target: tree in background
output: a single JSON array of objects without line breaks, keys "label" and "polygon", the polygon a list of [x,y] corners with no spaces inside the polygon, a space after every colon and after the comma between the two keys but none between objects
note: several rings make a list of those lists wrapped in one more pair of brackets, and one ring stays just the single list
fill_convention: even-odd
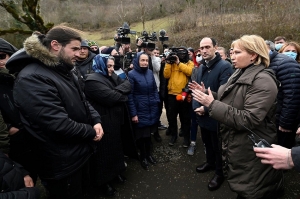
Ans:
[{"label": "tree in background", "polygon": [[25,30],[21,28],[11,28],[7,30],[1,30],[0,28],[0,35],[3,35],[9,33],[16,33],[16,32],[24,34],[28,34],[32,32],[33,31],[39,31],[43,33],[45,33],[50,29],[52,28],[54,24],[52,23],[47,23],[45,26],[43,19],[40,14],[40,11],[39,0],[22,0],[22,3],[17,2],[13,0],[0,0],[0,6],[4,8],[8,13],[10,13],[13,18],[19,22],[26,25],[31,31]]}]

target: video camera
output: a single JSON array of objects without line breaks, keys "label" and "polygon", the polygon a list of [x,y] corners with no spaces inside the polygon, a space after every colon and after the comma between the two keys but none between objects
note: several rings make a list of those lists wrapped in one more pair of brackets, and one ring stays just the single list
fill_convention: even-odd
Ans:
[{"label": "video camera", "polygon": [[128,34],[136,34],[136,31],[131,31],[129,26],[127,22],[124,22],[123,26],[118,28],[117,30],[117,34],[114,38],[115,41],[122,44],[129,44],[130,42],[130,37],[127,37]]},{"label": "video camera", "polygon": [[176,62],[177,59],[176,56],[178,57],[180,62],[187,63],[189,61],[189,57],[188,50],[186,48],[182,47],[173,47],[175,48],[170,48],[169,51],[170,53],[169,54],[166,58],[166,63],[172,64]]},{"label": "video camera", "polygon": [[156,32],[151,32],[153,33],[149,34],[145,31],[144,30],[141,34],[141,37],[138,38],[137,41],[141,39],[144,42],[141,45],[142,48],[146,48],[152,50],[156,49],[155,48],[155,43],[149,42],[148,41],[148,40],[153,41],[157,41],[157,37]]}]

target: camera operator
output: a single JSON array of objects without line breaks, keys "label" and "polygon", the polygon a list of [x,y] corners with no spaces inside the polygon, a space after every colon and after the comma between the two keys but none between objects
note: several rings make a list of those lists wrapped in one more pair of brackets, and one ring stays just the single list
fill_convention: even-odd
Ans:
[{"label": "camera operator", "polygon": [[168,146],[173,146],[177,139],[178,134],[177,117],[178,113],[182,122],[181,126],[182,132],[184,136],[184,141],[183,146],[188,148],[190,140],[190,126],[191,122],[190,109],[191,104],[187,100],[181,101],[176,101],[176,96],[182,93],[182,89],[186,86],[191,75],[194,66],[193,62],[189,60],[188,50],[183,47],[178,48],[173,48],[172,51],[178,51],[176,52],[171,52],[166,58],[166,62],[164,70],[164,76],[168,81],[168,109],[169,131],[172,136]]},{"label": "camera operator", "polygon": [[[155,43],[150,43],[145,40],[146,39],[139,38],[137,41],[137,46],[140,51],[141,52],[145,52],[149,57],[149,64],[148,66],[150,70],[152,70],[157,87],[159,93],[160,80],[159,79],[159,73],[161,65],[161,60],[160,58],[155,56],[154,53],[155,47]],[[158,142],[160,142],[162,141],[161,137],[158,132],[158,128],[154,135],[153,134],[154,139]],[[160,125],[159,123],[158,126]]]}]

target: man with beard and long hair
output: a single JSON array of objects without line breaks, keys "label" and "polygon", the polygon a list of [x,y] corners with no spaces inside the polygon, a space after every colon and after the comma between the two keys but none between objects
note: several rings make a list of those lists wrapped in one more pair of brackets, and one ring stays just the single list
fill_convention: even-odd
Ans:
[{"label": "man with beard and long hair", "polygon": [[81,37],[78,31],[66,26],[59,25],[53,28],[45,35],[36,32],[31,36],[25,40],[23,49],[15,53],[7,63],[7,67],[11,73],[18,73],[13,92],[15,103],[20,113],[21,120],[25,129],[28,131],[32,139],[32,145],[36,160],[38,170],[38,174],[42,182],[49,191],[50,198],[60,199],[73,198],[83,198],[83,191],[87,181],[88,171],[88,161],[90,156],[94,151],[94,143],[100,140],[104,134],[100,122],[100,116],[85,99],[76,77],[71,71],[79,54],[81,47]]}]

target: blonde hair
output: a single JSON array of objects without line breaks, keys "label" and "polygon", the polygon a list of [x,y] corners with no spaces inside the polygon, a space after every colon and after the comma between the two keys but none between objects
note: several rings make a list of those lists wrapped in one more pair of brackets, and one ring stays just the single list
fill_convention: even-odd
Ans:
[{"label": "blonde hair", "polygon": [[278,52],[279,53],[283,53],[286,47],[291,46],[295,47],[297,51],[297,55],[296,60],[299,64],[300,62],[300,46],[297,42],[293,41],[289,41],[291,42],[286,42],[281,48]]},{"label": "blonde hair", "polygon": [[257,35],[244,35],[239,39],[235,40],[231,45],[231,48],[234,48],[236,45],[245,50],[250,54],[257,54],[257,57],[255,61],[254,60],[254,65],[257,65],[262,64],[266,67],[268,67],[270,63],[269,52],[268,48],[263,38]]}]

